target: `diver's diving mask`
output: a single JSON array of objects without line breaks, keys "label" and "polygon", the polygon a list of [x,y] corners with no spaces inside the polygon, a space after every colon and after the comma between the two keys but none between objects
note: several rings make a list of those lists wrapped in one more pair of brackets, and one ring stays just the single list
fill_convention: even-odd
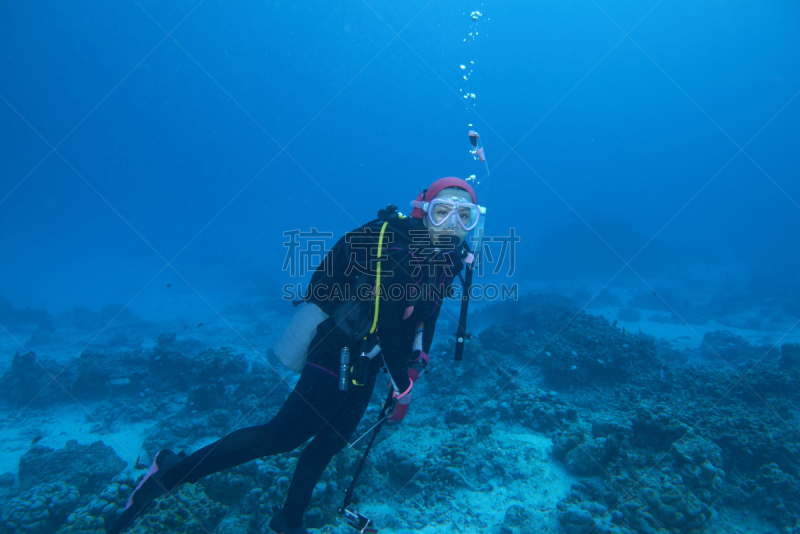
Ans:
[{"label": "diver's diving mask", "polygon": [[418,201],[416,200],[411,202],[412,206],[422,209],[426,214],[431,224],[436,227],[445,226],[454,227],[457,223],[466,231],[470,231],[476,227],[480,219],[481,215],[485,215],[486,208],[473,203],[463,202],[459,197],[453,197],[449,199],[445,198],[436,198],[429,202]]}]

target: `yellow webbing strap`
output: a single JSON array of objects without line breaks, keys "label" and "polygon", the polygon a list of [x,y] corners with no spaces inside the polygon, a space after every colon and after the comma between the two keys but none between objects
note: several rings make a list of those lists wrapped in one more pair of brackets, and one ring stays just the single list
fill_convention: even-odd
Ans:
[{"label": "yellow webbing strap", "polygon": [[[381,261],[379,260],[377,265],[376,284],[375,296],[374,317],[372,326],[370,329],[369,333],[374,333],[377,327],[379,311],[380,289]],[[378,258],[380,258],[382,253],[382,244],[385,230],[389,221],[385,221],[381,228],[379,239],[379,244],[377,254]]]}]

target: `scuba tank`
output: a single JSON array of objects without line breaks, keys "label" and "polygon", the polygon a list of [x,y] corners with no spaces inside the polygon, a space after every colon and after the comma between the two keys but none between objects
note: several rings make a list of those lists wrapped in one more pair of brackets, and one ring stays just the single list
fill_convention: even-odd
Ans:
[{"label": "scuba tank", "polygon": [[[273,351],[278,360],[291,371],[301,373],[306,362],[307,352],[316,333],[318,325],[332,316],[337,326],[354,338],[362,338],[373,322],[373,302],[366,303],[356,300],[348,300],[336,307],[326,307],[328,314],[319,306],[307,299],[294,303],[298,308],[293,318],[273,347]],[[401,217],[396,206],[390,205],[378,212],[378,219],[369,222],[359,228],[376,227],[387,219],[397,219]],[[309,287],[317,282],[317,276],[321,279],[325,273],[324,262],[315,273]],[[351,282],[355,288],[360,282],[356,277]],[[332,261],[328,257],[325,261]]]},{"label": "scuba tank", "polygon": [[306,362],[307,351],[316,333],[317,327],[320,323],[329,317],[320,307],[313,303],[303,302],[298,305],[298,309],[291,321],[273,347],[273,351],[278,360],[292,372],[301,373]]}]

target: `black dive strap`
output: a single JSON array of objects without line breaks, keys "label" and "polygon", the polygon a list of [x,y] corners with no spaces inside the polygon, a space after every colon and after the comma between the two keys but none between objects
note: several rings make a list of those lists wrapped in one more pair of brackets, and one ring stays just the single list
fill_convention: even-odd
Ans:
[{"label": "black dive strap", "polygon": [[466,329],[470,291],[474,269],[468,266],[465,275],[462,288],[461,307],[459,321],[456,335],[455,356],[455,361],[461,361],[463,357],[465,342],[468,337]]}]

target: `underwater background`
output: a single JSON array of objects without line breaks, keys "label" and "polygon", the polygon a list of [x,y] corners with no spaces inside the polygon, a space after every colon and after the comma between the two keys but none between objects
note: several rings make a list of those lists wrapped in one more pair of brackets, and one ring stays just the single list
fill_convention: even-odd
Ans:
[{"label": "underwater background", "polygon": [[[0,138],[0,531],[41,534],[103,532],[142,473],[133,467],[166,446],[192,451],[242,426],[265,423],[278,409],[297,378],[272,359],[269,349],[294,314],[290,301],[326,248],[391,202],[404,211],[422,189],[441,176],[475,177],[490,239],[480,288],[513,287],[505,298],[484,290],[470,304],[470,338],[463,362],[452,361],[458,302],[450,301],[440,317],[431,367],[404,423],[382,431],[363,476],[361,507],[385,532],[546,532],[587,533],[800,532],[800,331],[800,97],[800,6],[791,1],[456,1],[452,0],[259,2],[113,0],[70,2],[0,2]],[[131,530],[154,532],[265,532],[270,507],[282,501],[297,453],[254,462],[183,488]],[[325,534],[347,530],[335,511],[364,442],[338,455],[319,485],[305,522]],[[469,129],[480,133],[487,165],[470,153]],[[376,397],[355,436],[371,427],[380,408]],[[289,246],[299,230],[300,249]]]}]

